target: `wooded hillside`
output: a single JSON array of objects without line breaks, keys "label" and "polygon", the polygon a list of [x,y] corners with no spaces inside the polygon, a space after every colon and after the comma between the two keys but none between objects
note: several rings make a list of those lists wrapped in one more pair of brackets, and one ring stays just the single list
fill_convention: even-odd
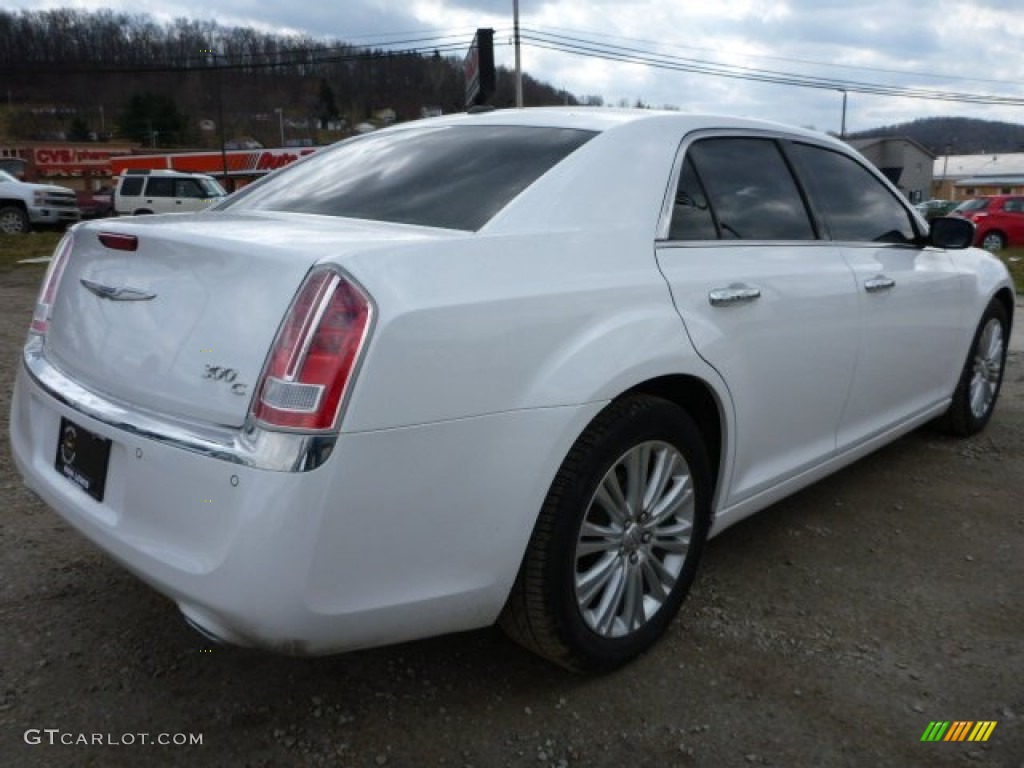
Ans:
[{"label": "wooded hillside", "polygon": [[[336,134],[374,116],[381,110],[393,110],[397,121],[420,117],[423,109],[453,112],[464,109],[464,83],[461,61],[468,45],[410,49],[402,54],[364,48],[337,41],[265,33],[249,28],[223,27],[212,22],[183,19],[160,25],[149,16],[63,9],[46,11],[0,12],[0,72],[7,109],[6,132],[11,139],[118,137],[166,146],[211,144],[210,126],[222,108],[226,137],[252,136],[267,145],[277,145],[282,122],[288,139],[317,139],[319,131],[333,125]],[[528,105],[577,104],[577,98],[523,74],[524,99]],[[499,69],[497,91],[490,103],[506,107],[515,101],[512,73]]]},{"label": "wooded hillside", "polygon": [[1024,152],[1024,125],[959,117],[931,117],[848,135],[848,138],[871,138],[897,136],[910,138],[927,148],[938,156],[949,154],[967,154]]}]

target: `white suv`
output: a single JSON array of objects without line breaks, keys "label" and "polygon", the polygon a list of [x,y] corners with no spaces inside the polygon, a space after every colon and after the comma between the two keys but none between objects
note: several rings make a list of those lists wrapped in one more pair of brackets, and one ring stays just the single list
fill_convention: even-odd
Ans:
[{"label": "white suv", "polygon": [[170,170],[130,170],[118,179],[114,197],[115,213],[121,215],[153,214],[200,211],[219,201],[227,194],[218,182],[210,176]]}]

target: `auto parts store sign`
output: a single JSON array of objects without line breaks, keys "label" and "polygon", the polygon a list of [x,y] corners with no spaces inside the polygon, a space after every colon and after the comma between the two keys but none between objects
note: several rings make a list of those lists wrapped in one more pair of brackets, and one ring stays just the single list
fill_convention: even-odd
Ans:
[{"label": "auto parts store sign", "polygon": [[119,175],[129,169],[169,169],[222,176],[226,165],[228,176],[252,176],[261,175],[294,162],[302,157],[315,152],[317,148],[269,149],[220,152],[216,151],[145,155],[136,155],[121,157],[112,160],[113,175]]}]

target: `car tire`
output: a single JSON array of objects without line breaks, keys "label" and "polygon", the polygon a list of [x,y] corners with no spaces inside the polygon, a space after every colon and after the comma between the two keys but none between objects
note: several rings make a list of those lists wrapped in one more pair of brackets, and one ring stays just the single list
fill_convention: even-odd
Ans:
[{"label": "car tire", "polygon": [[20,207],[16,205],[5,205],[0,208],[0,233],[11,234],[26,233],[30,231],[30,222],[27,213]]},{"label": "car tire", "polygon": [[606,407],[579,437],[559,469],[540,512],[515,583],[499,622],[508,635],[531,651],[575,672],[599,672],[617,668],[648,649],[663,633],[677,613],[693,581],[710,525],[711,477],[706,449],[699,431],[685,411],[664,399],[639,394],[618,400]]},{"label": "car tire", "polygon": [[1007,309],[999,300],[992,300],[982,316],[976,331],[949,408],[940,421],[941,427],[950,434],[961,436],[969,436],[980,432],[987,424],[994,410],[1001,386],[1007,354],[1009,323]]},{"label": "car tire", "polygon": [[981,241],[981,247],[989,251],[999,251],[1006,247],[1007,243],[1006,237],[1001,232],[995,231],[986,232]]}]

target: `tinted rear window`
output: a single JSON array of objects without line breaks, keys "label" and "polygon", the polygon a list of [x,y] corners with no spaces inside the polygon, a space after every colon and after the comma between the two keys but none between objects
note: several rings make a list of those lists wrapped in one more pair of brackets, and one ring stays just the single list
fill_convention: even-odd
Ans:
[{"label": "tinted rear window", "polygon": [[480,228],[526,187],[592,137],[594,132],[569,129],[513,126],[446,126],[372,134],[354,139],[315,154],[307,161],[284,169],[265,181],[245,189],[218,209],[290,211],[474,231]]},{"label": "tinted rear window", "polygon": [[807,211],[795,182],[774,141],[754,138],[717,138],[697,141],[688,152],[705,187],[723,239],[778,240],[811,240],[816,238]]},{"label": "tinted rear window", "polygon": [[149,196],[160,197],[175,197],[175,179],[161,177],[159,178],[149,178],[145,193]]}]

